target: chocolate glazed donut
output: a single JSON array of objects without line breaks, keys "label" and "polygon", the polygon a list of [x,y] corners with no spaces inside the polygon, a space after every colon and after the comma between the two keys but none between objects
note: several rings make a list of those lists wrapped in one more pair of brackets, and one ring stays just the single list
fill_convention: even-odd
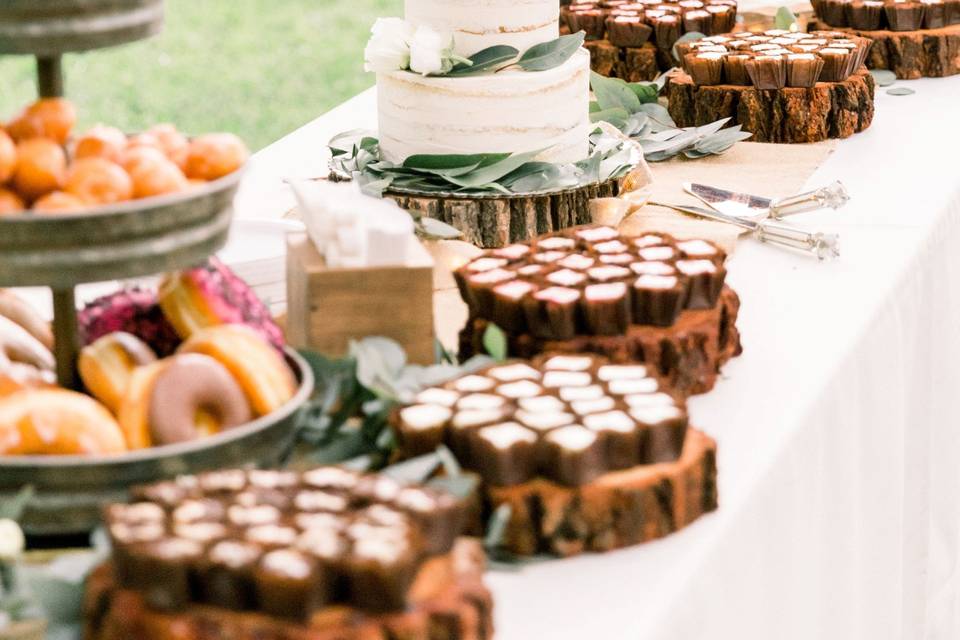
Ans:
[{"label": "chocolate glazed donut", "polygon": [[227,369],[213,358],[202,354],[182,354],[172,358],[172,362],[157,376],[150,397],[149,418],[150,430],[154,443],[159,445],[192,440],[199,436],[196,417],[198,411],[203,410],[214,416],[222,431],[247,422],[252,418],[250,406],[240,386]]}]

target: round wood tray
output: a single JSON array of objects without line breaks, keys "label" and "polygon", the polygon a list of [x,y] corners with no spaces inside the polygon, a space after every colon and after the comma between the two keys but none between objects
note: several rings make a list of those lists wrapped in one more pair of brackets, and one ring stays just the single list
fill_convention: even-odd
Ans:
[{"label": "round wood tray", "polygon": [[138,40],[160,33],[164,19],[164,0],[3,0],[0,4],[0,54],[30,54],[42,57],[50,57],[65,53],[113,46]]},{"label": "round wood tray", "polygon": [[478,197],[447,195],[415,196],[387,191],[383,195],[392,199],[405,210],[440,220],[457,228],[463,235],[463,240],[484,248],[498,248],[513,242],[528,240],[542,234],[590,222],[589,201],[596,198],[616,196],[620,191],[625,178],[621,177],[598,183],[546,194],[516,194],[500,196],[485,195]]},{"label": "round wood tray", "polygon": [[866,70],[862,68],[842,82],[818,83],[812,88],[785,88],[777,90],[758,90],[751,86],[719,85],[715,86],[696,86],[686,73],[679,71],[672,75],[667,86],[670,114],[679,127],[702,126],[723,118],[731,118],[730,124],[739,124],[753,135],[751,142],[803,143],[819,141],[832,138],[846,138],[869,127],[874,113],[874,80]]},{"label": "round wood tray", "polygon": [[148,448],[112,456],[0,456],[0,502],[14,496],[23,486],[32,485],[36,492],[29,503],[20,524],[27,533],[33,535],[64,535],[88,532],[100,524],[102,505],[111,502],[126,502],[131,485],[154,482],[181,474],[192,474],[209,470],[252,465],[275,466],[280,463],[292,446],[301,409],[312,393],[315,381],[308,363],[292,349],[286,348],[286,356],[299,381],[299,387],[293,398],[277,411],[248,423],[212,436],[184,443]]},{"label": "round wood tray", "polygon": [[868,38],[873,41],[866,63],[869,69],[883,69],[893,71],[899,79],[916,79],[924,77],[943,77],[960,74],[960,23],[941,28],[912,31],[865,31],[848,28],[837,28],[815,19],[809,24],[809,30],[831,30]]}]

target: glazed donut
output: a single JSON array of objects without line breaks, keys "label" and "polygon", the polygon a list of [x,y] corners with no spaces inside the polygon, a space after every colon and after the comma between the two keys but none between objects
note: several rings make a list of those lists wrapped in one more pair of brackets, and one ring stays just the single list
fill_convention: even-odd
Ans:
[{"label": "glazed donut", "polygon": [[136,367],[156,362],[156,355],[150,347],[134,335],[124,332],[114,332],[100,338],[81,350],[78,360],[78,368],[80,376],[86,388],[91,394],[116,414],[130,381],[133,372]]},{"label": "glazed donut", "polygon": [[106,408],[88,396],[71,391],[58,389],[26,389],[0,399],[0,455],[69,455],[82,454],[89,455],[123,453],[127,448],[119,426]]},{"label": "glazed donut", "polygon": [[55,360],[49,349],[23,327],[4,316],[0,316],[0,368],[4,368],[9,361],[29,364],[43,370],[53,370],[55,366]]},{"label": "glazed donut", "polygon": [[290,400],[296,391],[297,384],[292,371],[278,352],[274,349],[257,333],[245,325],[236,324],[211,327],[198,331],[179,348],[180,353],[202,353],[212,357],[225,366],[239,383],[256,415],[265,415],[275,410]]},{"label": "glazed donut", "polygon": [[242,389],[227,369],[211,357],[196,353],[179,355],[136,369],[120,405],[119,419],[130,448],[162,445],[191,440],[247,423],[251,418],[250,406]]},{"label": "glazed donut", "polygon": [[5,366],[0,366],[0,398],[4,397],[21,390],[35,388],[56,387],[56,378],[53,372],[41,369],[28,364],[8,361]]},{"label": "glazed donut", "polygon": [[181,341],[175,330],[166,319],[158,304],[156,291],[142,288],[128,288],[101,297],[84,306],[78,315],[78,327],[82,344],[89,344],[110,333],[121,331],[133,334],[148,344],[159,357],[165,357],[173,353]]},{"label": "glazed donut", "polygon": [[173,356],[171,363],[157,376],[150,396],[149,407],[150,432],[155,444],[167,444],[195,439],[200,435],[206,435],[231,428],[250,421],[252,416],[249,404],[243,391],[235,379],[224,366],[209,356],[193,353]]},{"label": "glazed donut", "polygon": [[13,292],[8,290],[0,289],[0,315],[5,317],[21,326],[49,350],[52,350],[54,338],[49,325],[39,313],[29,304]]},{"label": "glazed donut", "polygon": [[246,283],[216,258],[210,258],[204,265],[167,276],[159,287],[159,303],[166,317],[184,340],[201,329],[224,324],[244,324],[249,326],[280,351],[284,343],[282,332],[273,320],[269,310]]}]

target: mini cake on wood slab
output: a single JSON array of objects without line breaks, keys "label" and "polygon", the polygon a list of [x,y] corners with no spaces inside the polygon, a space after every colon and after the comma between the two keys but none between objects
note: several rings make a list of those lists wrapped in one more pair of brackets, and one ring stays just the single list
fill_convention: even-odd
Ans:
[{"label": "mini cake on wood slab", "polygon": [[812,28],[827,28],[853,36],[868,38],[874,42],[866,59],[866,66],[871,69],[883,69],[893,71],[899,79],[917,79],[923,77],[945,77],[960,73],[960,24],[952,24],[936,28],[927,28],[909,31],[875,30],[830,26],[818,19],[810,23]]},{"label": "mini cake on wood slab", "polygon": [[620,361],[644,361],[674,388],[684,394],[704,392],[712,388],[721,365],[741,350],[735,323],[740,301],[725,285],[724,251],[704,240],[676,241],[667,235],[650,233],[636,238],[621,237],[613,227],[585,226],[484,253],[454,272],[470,315],[459,342],[462,358],[481,351],[486,327],[493,322],[508,335],[510,355],[528,357],[545,352],[597,352]]},{"label": "mini cake on wood slab", "polygon": [[547,552],[563,555],[629,546],[668,534],[716,507],[715,444],[708,436],[689,428],[685,407],[643,364],[616,365],[601,357],[582,355],[548,355],[529,361],[516,360],[498,364],[421,392],[412,404],[401,409],[392,417],[402,457],[414,456],[446,443],[463,466],[479,474],[489,512],[507,503],[511,512],[503,545],[512,552],[525,555]]},{"label": "mini cake on wood slab", "polygon": [[134,489],[135,503],[109,505],[105,511],[107,530],[113,545],[112,559],[90,579],[86,597],[86,636],[89,640],[192,638],[308,639],[381,637],[396,634],[408,639],[461,638],[491,638],[491,599],[481,582],[482,554],[476,546],[457,540],[467,513],[463,500],[424,487],[402,484],[386,476],[363,475],[337,467],[321,467],[304,472],[228,470],[187,477]]},{"label": "mini cake on wood slab", "polygon": [[671,77],[667,90],[670,114],[679,126],[701,126],[725,117],[751,132],[757,142],[811,142],[832,138],[843,138],[868,128],[873,118],[874,82],[863,66],[872,43],[868,39],[832,31],[805,33],[771,30],[761,34],[743,32],[711,37],[678,45],[684,69]]},{"label": "mini cake on wood slab", "polygon": [[674,44],[685,32],[697,32],[709,35],[726,33],[732,30],[736,24],[737,6],[735,0],[652,0],[648,1],[614,0],[572,2],[561,9],[562,29],[572,33],[584,30],[588,39],[585,45],[591,52],[593,70],[603,75],[621,78],[630,82],[653,80],[659,72],[674,67],[671,50]]}]

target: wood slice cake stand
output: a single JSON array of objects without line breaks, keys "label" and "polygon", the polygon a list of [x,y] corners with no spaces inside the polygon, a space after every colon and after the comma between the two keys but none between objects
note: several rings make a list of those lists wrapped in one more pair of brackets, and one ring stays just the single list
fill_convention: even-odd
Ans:
[{"label": "wood slice cake stand", "polygon": [[943,28],[912,31],[866,31],[833,27],[814,18],[810,25],[810,30],[830,30],[868,38],[874,41],[866,61],[869,69],[883,69],[893,71],[899,79],[917,79],[923,77],[945,77],[960,73],[960,24],[951,25]]},{"label": "wood slice cake stand", "polygon": [[773,91],[762,91],[750,86],[718,85],[714,86],[696,86],[688,74],[678,71],[671,78],[667,88],[670,114],[679,127],[702,126],[723,118],[731,118],[730,124],[741,124],[744,130],[753,133],[752,142],[798,143],[815,142],[833,138],[846,138],[869,127],[874,113],[874,80],[866,70],[862,68],[842,82],[818,83],[812,88],[785,88]]},{"label": "wood slice cake stand", "polygon": [[568,487],[540,478],[516,486],[487,488],[487,497],[493,510],[506,503],[511,509],[511,516],[504,538],[504,547],[515,554],[530,555],[545,551],[566,557],[583,552],[601,552],[651,541],[677,531],[718,506],[716,482],[716,442],[698,430],[688,429],[681,457],[673,462],[639,466],[629,469],[605,474],[589,484],[577,487]]},{"label": "wood slice cake stand", "polygon": [[[742,352],[740,335],[736,325],[740,304],[739,296],[730,287],[725,287],[716,306],[707,310],[685,310],[674,325],[664,328],[645,325],[632,325],[625,335],[611,336],[581,335],[569,340],[540,339],[530,334],[509,335],[509,353],[517,357],[528,358],[543,353],[596,353],[607,357],[616,362],[641,362],[656,368],[658,374],[665,383],[682,395],[705,393],[715,385],[720,369],[725,363]],[[480,318],[472,318],[460,333],[460,355],[464,357],[484,352],[483,336],[490,321]]]},{"label": "wood slice cake stand", "polygon": [[102,565],[88,578],[84,602],[84,640],[169,640],[173,639],[212,640],[227,638],[234,640],[360,640],[389,638],[401,640],[486,640],[493,637],[492,596],[482,583],[483,553],[477,542],[462,538],[448,555],[428,560],[418,575],[407,611],[393,613],[373,614],[346,606],[330,606],[314,615],[308,623],[300,623],[253,612],[239,612],[212,606],[195,604],[175,613],[158,612],[148,607],[138,592],[118,588],[111,565]]},{"label": "wood slice cake stand", "polygon": [[472,197],[439,195],[430,197],[387,191],[383,195],[392,199],[404,209],[440,220],[455,227],[463,233],[463,240],[484,248],[500,248],[512,242],[524,241],[543,234],[590,222],[589,201],[596,198],[613,197],[620,193],[625,178],[616,178],[599,183],[548,194]]},{"label": "wood slice cake stand", "polygon": [[656,78],[660,71],[668,69],[673,66],[670,62],[668,54],[658,49],[650,42],[641,47],[619,47],[606,40],[592,40],[584,42],[584,46],[591,52],[591,66],[592,70],[604,76],[620,78],[628,82],[638,82],[651,81]]}]

